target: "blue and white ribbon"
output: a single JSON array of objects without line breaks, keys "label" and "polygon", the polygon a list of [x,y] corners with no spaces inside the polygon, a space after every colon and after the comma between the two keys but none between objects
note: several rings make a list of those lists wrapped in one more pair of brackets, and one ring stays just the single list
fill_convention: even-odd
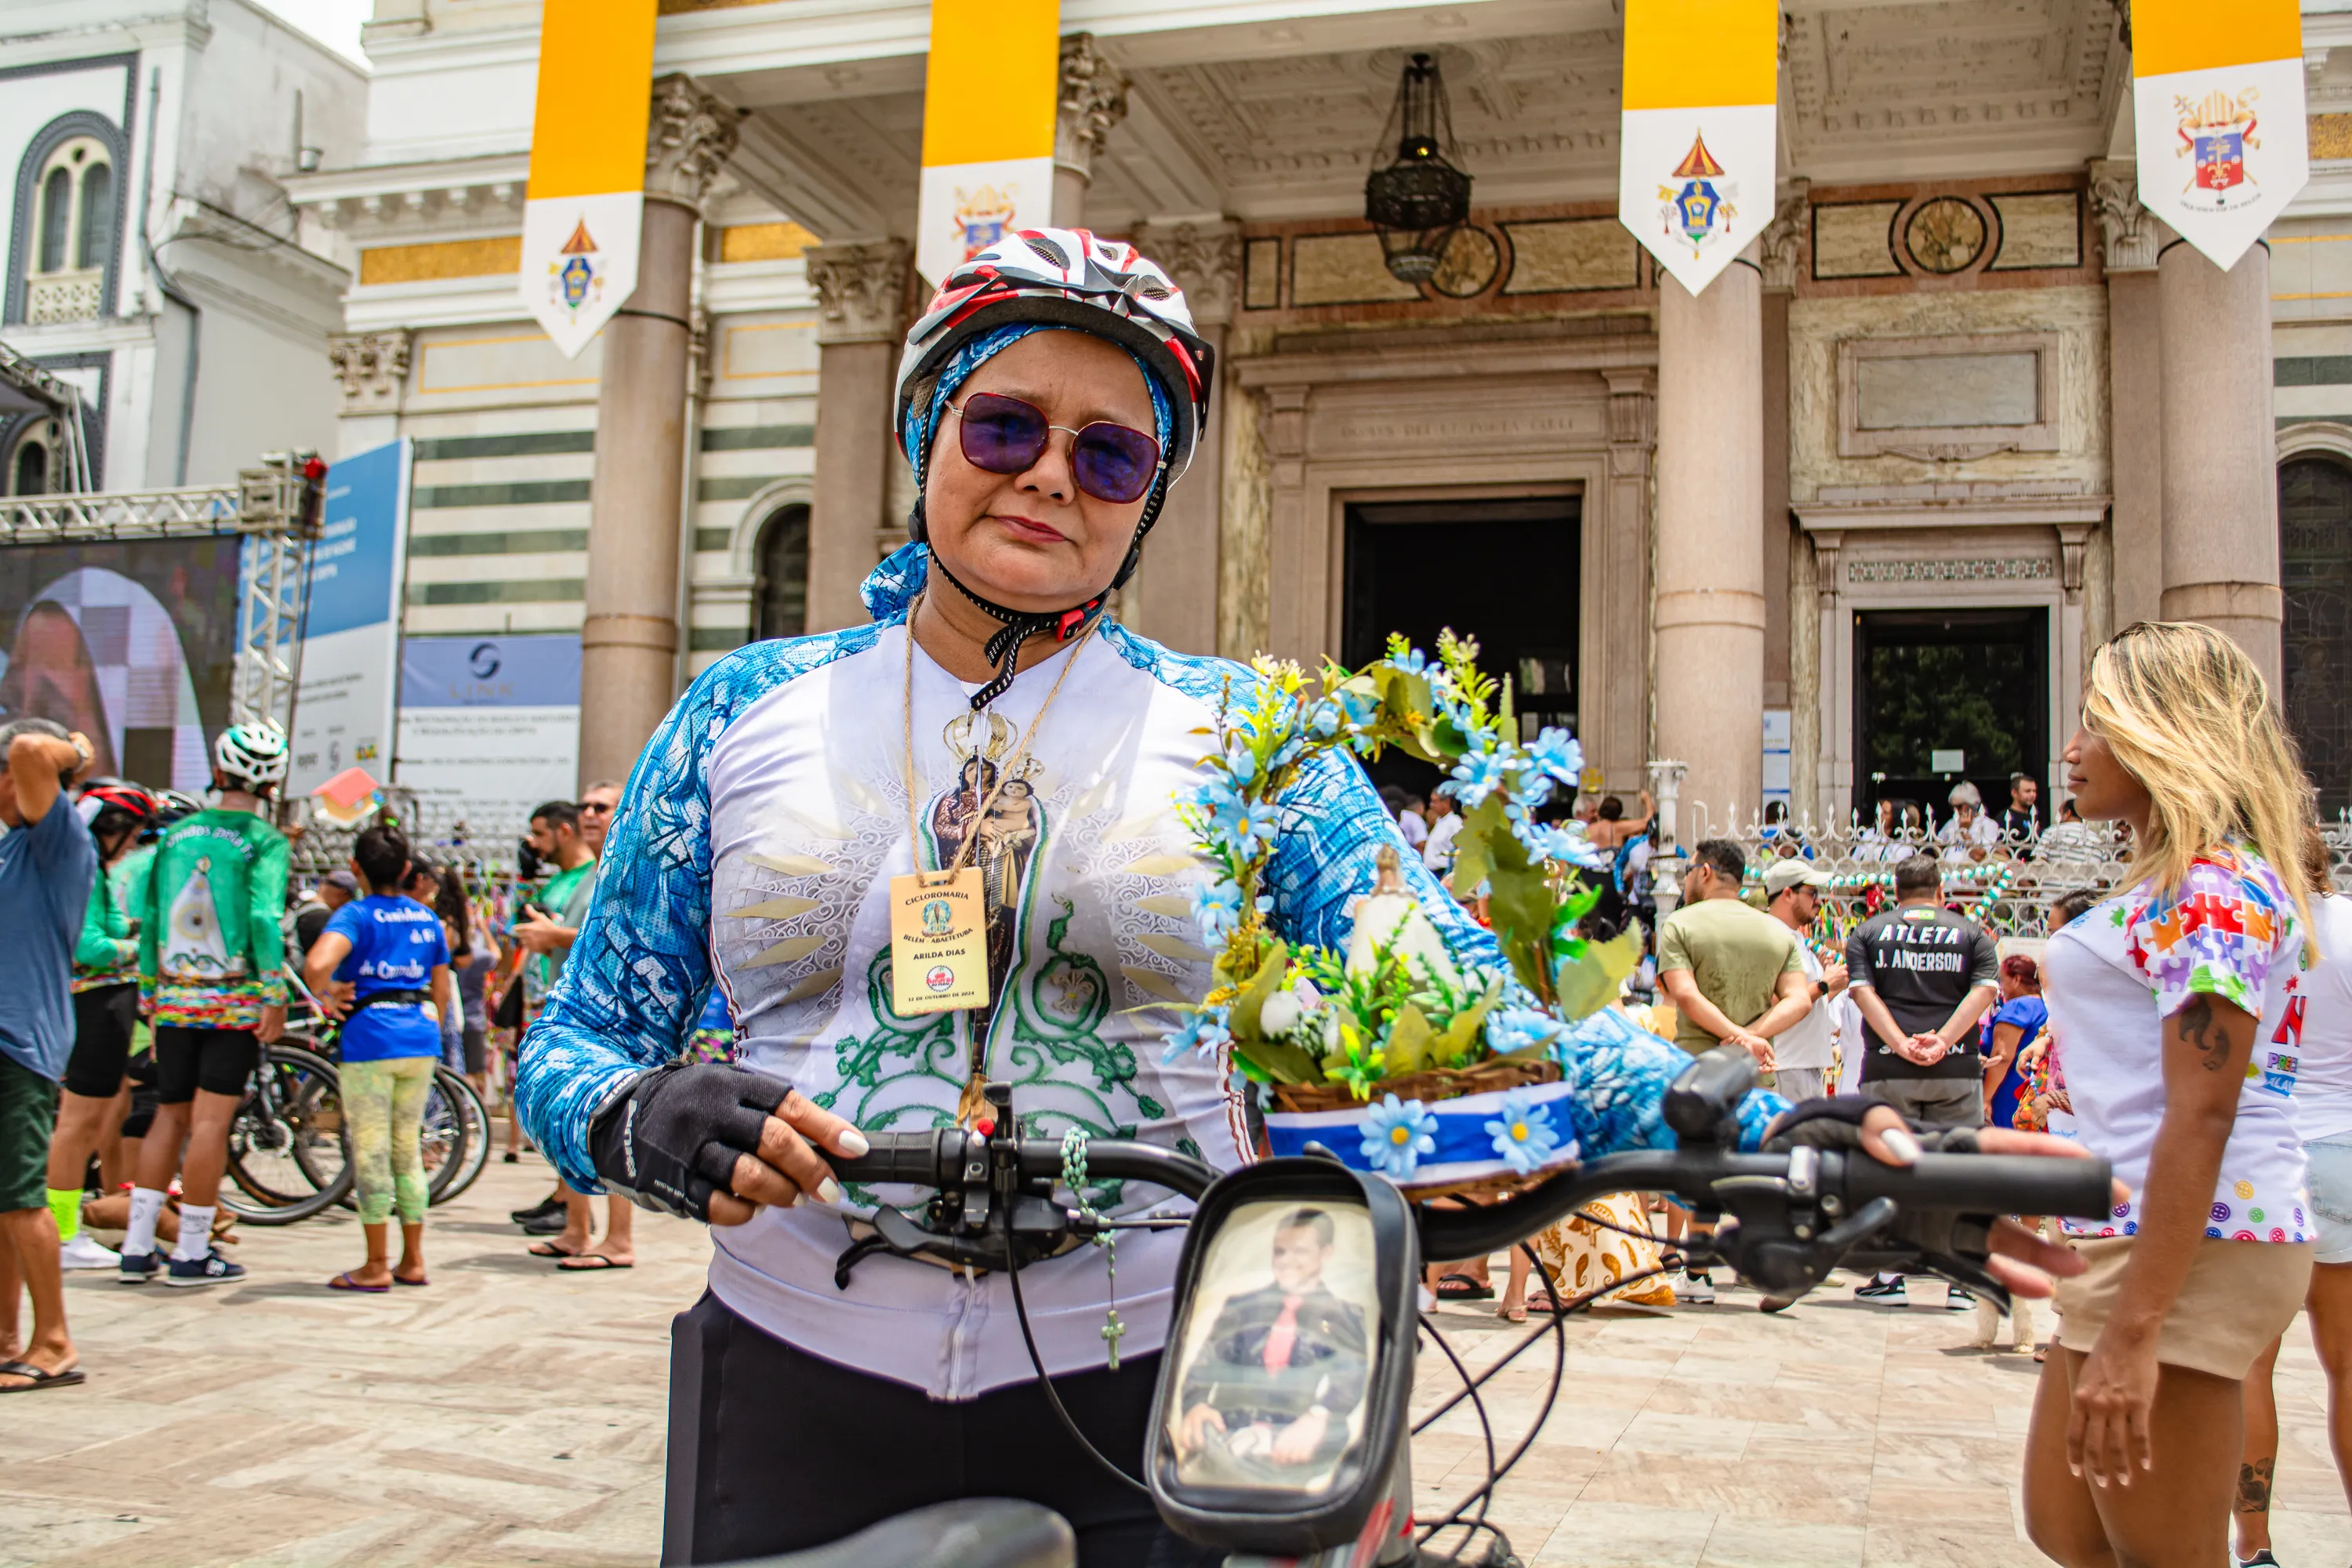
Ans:
[{"label": "blue and white ribbon", "polygon": [[1510,1173],[1528,1175],[1574,1162],[1580,1152],[1569,1114],[1575,1086],[1559,1081],[1426,1103],[1388,1096],[1365,1107],[1318,1112],[1268,1112],[1265,1119],[1270,1151],[1278,1157],[1304,1154],[1309,1142],[1319,1143],[1350,1169],[1381,1173],[1406,1186],[1447,1184]]}]

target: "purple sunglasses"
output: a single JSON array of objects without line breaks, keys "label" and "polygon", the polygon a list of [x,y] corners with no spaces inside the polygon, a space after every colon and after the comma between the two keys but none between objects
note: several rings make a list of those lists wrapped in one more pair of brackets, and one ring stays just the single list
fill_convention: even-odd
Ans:
[{"label": "purple sunglasses", "polygon": [[1001,475],[1017,475],[1033,468],[1047,448],[1051,433],[1059,429],[1074,435],[1071,452],[1073,475],[1079,490],[1114,505],[1134,502],[1146,493],[1162,465],[1160,445],[1151,436],[1125,426],[1100,420],[1079,429],[1052,426],[1044,412],[1028,402],[1000,395],[976,392],[949,409],[960,416],[960,447],[963,457],[976,468]]}]

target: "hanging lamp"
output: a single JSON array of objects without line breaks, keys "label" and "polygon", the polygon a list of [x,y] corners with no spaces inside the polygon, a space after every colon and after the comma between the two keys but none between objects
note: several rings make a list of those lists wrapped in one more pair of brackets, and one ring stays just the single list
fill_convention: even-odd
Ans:
[{"label": "hanging lamp", "polygon": [[[1405,64],[1393,105],[1373,155],[1376,165],[1365,186],[1365,216],[1379,231],[1387,268],[1399,280],[1418,285],[1433,277],[1453,238],[1468,218],[1472,179],[1449,159],[1454,146],[1449,106],[1438,63],[1427,53],[1415,53]],[[1392,148],[1394,160],[1380,165]]]}]

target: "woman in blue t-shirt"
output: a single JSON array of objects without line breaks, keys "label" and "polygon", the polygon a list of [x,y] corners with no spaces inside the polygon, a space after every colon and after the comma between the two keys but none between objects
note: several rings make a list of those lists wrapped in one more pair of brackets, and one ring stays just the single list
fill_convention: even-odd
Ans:
[{"label": "woman in blue t-shirt", "polygon": [[[331,1289],[379,1293],[397,1285],[421,1287],[427,1283],[421,1236],[429,1196],[418,1143],[422,1111],[442,1049],[441,1018],[454,1016],[454,989],[443,925],[434,910],[398,891],[412,865],[409,846],[397,828],[380,825],[358,835],[352,863],[365,895],[338,909],[307,955],[304,978],[329,1015],[341,1019],[341,1102],[352,1150],[356,1200],[366,1239],[366,1262],[329,1282]],[[387,1220],[396,1206],[401,1217],[404,1253],[396,1269],[388,1263]]]},{"label": "woman in blue t-shirt", "polygon": [[2015,1127],[2020,1095],[2026,1079],[2020,1063],[2021,1053],[2044,1028],[2049,1014],[2041,994],[2040,970],[2033,958],[2016,953],[2001,961],[1999,982],[2000,1001],[1984,1021],[1981,1054],[1984,1064],[1988,1125],[1999,1128]]}]

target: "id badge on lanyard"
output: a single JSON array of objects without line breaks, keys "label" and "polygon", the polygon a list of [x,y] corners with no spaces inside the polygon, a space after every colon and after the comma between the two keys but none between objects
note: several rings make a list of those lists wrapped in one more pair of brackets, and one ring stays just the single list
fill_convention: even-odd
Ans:
[{"label": "id badge on lanyard", "polygon": [[904,1017],[956,1010],[987,1008],[991,997],[985,939],[985,902],[980,868],[968,866],[949,875],[912,872],[890,879],[889,900],[893,1010]]}]

